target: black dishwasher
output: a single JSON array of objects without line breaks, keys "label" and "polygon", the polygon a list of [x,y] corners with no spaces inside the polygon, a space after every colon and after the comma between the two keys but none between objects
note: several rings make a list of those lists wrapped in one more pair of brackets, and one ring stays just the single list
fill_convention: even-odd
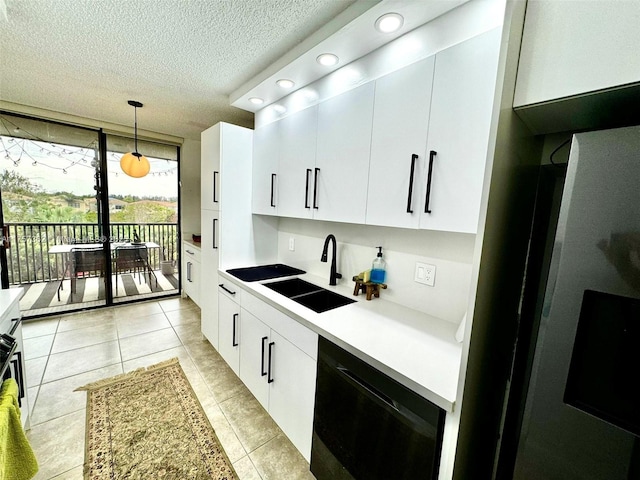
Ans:
[{"label": "black dishwasher", "polygon": [[311,459],[311,471],[318,480],[434,479],[438,476],[445,412],[435,405],[321,336],[319,342],[317,383]]}]

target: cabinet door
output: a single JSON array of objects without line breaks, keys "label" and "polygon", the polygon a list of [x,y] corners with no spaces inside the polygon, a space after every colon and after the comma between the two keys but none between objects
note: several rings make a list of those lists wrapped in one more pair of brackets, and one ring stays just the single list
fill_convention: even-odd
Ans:
[{"label": "cabinet door", "polygon": [[252,212],[256,214],[261,214],[274,215],[278,214],[278,206],[279,202],[278,191],[278,168],[280,144],[279,135],[279,122],[274,122],[255,130],[253,140],[252,204]]},{"label": "cabinet door", "polygon": [[316,201],[314,208],[314,219],[355,223],[365,223],[369,163],[373,112],[374,82],[371,82],[321,103],[318,109],[318,132],[315,171],[318,177],[313,181],[317,184]]},{"label": "cabinet door", "polygon": [[420,216],[420,206],[424,190],[424,181],[426,162],[425,158],[434,66],[434,57],[430,57],[377,80],[375,84],[375,96],[366,217],[366,224],[410,228],[418,228]]},{"label": "cabinet door", "polygon": [[185,262],[184,275],[184,282],[183,282],[185,293],[191,298],[193,302],[200,306],[200,283],[199,279],[200,275],[200,263],[187,257]]},{"label": "cabinet door", "polygon": [[210,210],[201,210],[201,233],[202,237],[201,246],[201,283],[200,296],[201,318],[201,328],[204,335],[217,350],[218,346],[218,298],[217,287],[218,283],[219,247],[219,212]]},{"label": "cabinet door", "polygon": [[427,148],[433,159],[432,175],[428,210],[426,206],[426,194],[421,207],[420,228],[472,233],[476,233],[483,185],[494,99],[500,41],[500,29],[495,29],[436,54],[434,80]]},{"label": "cabinet door", "polygon": [[239,376],[255,397],[267,411],[269,407],[269,384],[267,383],[268,355],[268,351],[270,339],[270,328],[245,309],[241,309],[240,336],[242,340],[242,347],[240,350],[240,357]]},{"label": "cabinet door", "polygon": [[216,124],[201,133],[201,208],[211,210],[219,210],[220,200],[220,163],[221,141],[221,124]]},{"label": "cabinet door", "polygon": [[219,346],[218,350],[221,355],[234,372],[239,375],[240,329],[240,306],[227,296],[219,292],[219,304],[218,308],[219,316]]},{"label": "cabinet door", "polygon": [[303,455],[307,461],[310,461],[315,393],[316,371],[316,361],[307,355],[277,333],[272,330],[270,343],[272,348],[271,379],[269,397],[269,413],[287,436]]},{"label": "cabinet door", "polygon": [[280,139],[281,143],[279,165],[278,192],[278,215],[299,218],[312,218],[313,214],[312,210],[316,148],[318,112],[318,106],[313,106],[284,118],[278,122],[280,126]]}]

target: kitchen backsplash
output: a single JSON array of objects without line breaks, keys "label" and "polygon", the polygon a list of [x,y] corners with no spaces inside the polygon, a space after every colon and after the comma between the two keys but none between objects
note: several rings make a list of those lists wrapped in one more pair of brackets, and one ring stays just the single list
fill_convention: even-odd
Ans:
[{"label": "kitchen backsplash", "polygon": [[[278,245],[278,261],[301,268],[315,275],[329,278],[330,263],[321,263],[320,258],[325,238],[330,233],[335,235],[338,243],[337,268],[343,277],[338,284],[353,287],[352,277],[360,272],[369,269],[377,251],[376,247],[381,245],[387,265],[387,289],[382,291],[381,296],[388,300],[423,312],[453,323],[459,323],[467,308],[473,251],[475,239],[474,235],[443,232],[423,231],[282,218],[279,222]],[[416,261],[436,266],[435,286],[431,287],[414,281]],[[294,243],[294,251],[289,250],[291,237]]]}]

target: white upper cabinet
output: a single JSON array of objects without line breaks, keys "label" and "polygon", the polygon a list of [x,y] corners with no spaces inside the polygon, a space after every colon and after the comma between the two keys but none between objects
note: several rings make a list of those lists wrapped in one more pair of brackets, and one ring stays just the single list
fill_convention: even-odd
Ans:
[{"label": "white upper cabinet", "polygon": [[364,223],[365,219],[373,111],[374,91],[374,81],[332,98],[320,104],[318,110],[318,117],[316,161],[311,198],[314,219],[353,223]]},{"label": "white upper cabinet", "polygon": [[253,144],[253,168],[252,173],[253,177],[252,196],[252,212],[258,214],[275,215],[279,213],[278,210],[279,199],[277,193],[278,181],[278,169],[280,145],[280,141],[279,132],[280,122],[273,122],[255,130]]},{"label": "white upper cabinet", "polygon": [[201,137],[201,209],[212,210],[219,211],[220,201],[220,160],[221,144],[220,123],[202,132]]},{"label": "white upper cabinet", "polygon": [[[494,99],[500,43],[500,29],[495,29],[440,52],[436,56],[430,119],[428,128],[426,190],[421,207],[420,228],[458,232],[476,233],[487,154]],[[432,161],[431,176],[428,164],[431,157]]]},{"label": "white upper cabinet", "polygon": [[314,175],[316,160],[316,144],[318,123],[318,106],[313,106],[284,118],[279,122],[280,144],[279,171],[277,181],[278,190],[277,194],[278,210],[278,215],[283,216],[301,218],[312,218],[313,214],[312,203],[313,199]]},{"label": "white upper cabinet", "polygon": [[430,57],[377,80],[375,84],[375,94],[366,218],[366,224],[410,228],[419,228],[420,210],[425,189],[424,180],[428,158],[425,158],[434,66],[434,57]]}]

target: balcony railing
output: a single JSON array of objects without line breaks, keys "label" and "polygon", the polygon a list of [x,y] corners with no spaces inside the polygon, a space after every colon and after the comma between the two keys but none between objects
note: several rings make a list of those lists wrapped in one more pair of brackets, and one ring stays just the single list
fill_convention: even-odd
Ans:
[{"label": "balcony railing", "polygon": [[[101,242],[104,235],[97,224],[83,223],[7,223],[10,248],[6,250],[7,254],[9,284],[16,285],[60,280],[64,274],[65,265],[59,255],[51,255],[47,252],[53,245],[79,243]],[[128,241],[134,239],[134,230],[139,236],[141,241],[158,243],[160,249],[149,249],[149,262],[153,269],[158,269],[161,260],[176,262],[178,258],[178,237],[177,224],[167,223],[136,224],[130,223],[112,223],[108,237],[110,241]]]}]

